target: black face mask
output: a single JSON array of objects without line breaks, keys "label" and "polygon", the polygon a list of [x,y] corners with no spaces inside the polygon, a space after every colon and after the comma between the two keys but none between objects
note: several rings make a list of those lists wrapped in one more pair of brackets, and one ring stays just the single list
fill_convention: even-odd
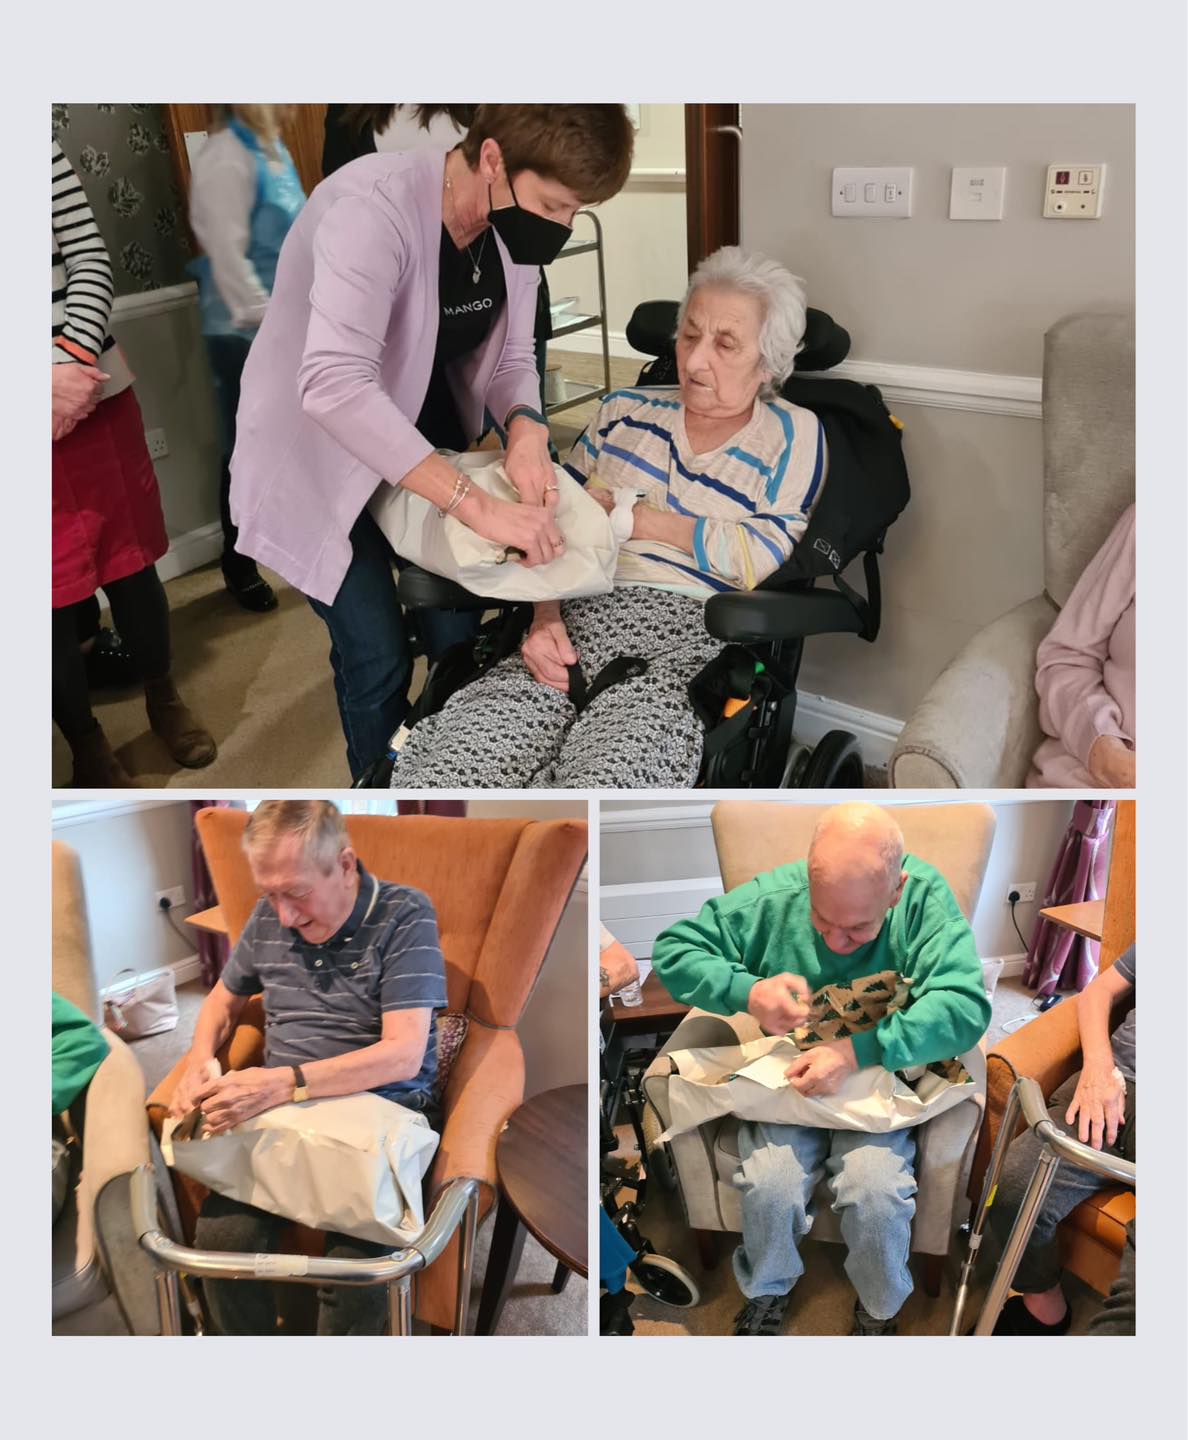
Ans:
[{"label": "black face mask", "polygon": [[[514,204],[490,211],[489,221],[505,245],[514,264],[540,266],[550,264],[558,255],[572,234],[571,228],[520,207],[508,178]],[[489,203],[492,198],[489,185]]]}]

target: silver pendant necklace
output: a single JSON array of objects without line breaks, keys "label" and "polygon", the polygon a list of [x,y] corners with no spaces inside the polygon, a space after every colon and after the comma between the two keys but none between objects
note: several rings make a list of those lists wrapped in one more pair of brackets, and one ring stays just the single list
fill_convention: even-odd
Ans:
[{"label": "silver pendant necklace", "polygon": [[[471,262],[472,268],[472,284],[477,285],[481,278],[481,262],[485,247],[488,232],[484,230],[477,258],[474,254],[469,244],[464,247]],[[451,204],[454,209],[455,219],[457,219],[456,202],[454,201],[452,180],[447,176],[445,180],[445,186],[450,195]]]}]

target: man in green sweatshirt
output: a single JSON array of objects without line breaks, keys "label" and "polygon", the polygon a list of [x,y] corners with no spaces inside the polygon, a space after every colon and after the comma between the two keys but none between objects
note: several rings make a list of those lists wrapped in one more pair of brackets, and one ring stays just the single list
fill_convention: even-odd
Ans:
[{"label": "man in green sweatshirt", "polygon": [[[807,860],[784,865],[706,904],[696,918],[680,921],[656,939],[653,966],[674,999],[724,1016],[746,1011],[770,1034],[783,1034],[805,1023],[810,995],[824,986],[892,970],[909,984],[907,1004],[867,1030],[807,1048],[787,1071],[790,1083],[804,1095],[831,1095],[853,1071],[872,1065],[895,1071],[961,1055],[976,1044],[987,1028],[991,1010],[971,929],[940,872],[905,852],[902,834],[886,809],[858,802],[832,807],[817,823]],[[761,1122],[739,1122],[739,1187],[744,1237],[734,1256],[734,1272],[747,1303],[736,1317],[734,1334],[778,1334],[792,1287],[804,1271],[797,1244],[813,1225],[813,1191],[826,1173],[848,1252],[846,1270],[857,1293],[853,1334],[894,1334],[894,1318],[913,1287],[907,1260],[915,1205],[915,1136],[911,1128],[880,1134]]]}]

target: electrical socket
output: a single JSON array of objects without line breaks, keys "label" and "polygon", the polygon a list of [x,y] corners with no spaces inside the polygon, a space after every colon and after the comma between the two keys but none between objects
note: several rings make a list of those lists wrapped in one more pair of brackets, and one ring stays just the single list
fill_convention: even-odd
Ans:
[{"label": "electrical socket", "polygon": [[168,900],[172,910],[186,905],[186,899],[184,886],[178,885],[167,889],[156,892],[155,901],[156,908],[160,909],[162,900]]},{"label": "electrical socket", "polygon": [[154,460],[164,458],[169,455],[166,432],[163,428],[156,428],[145,432],[145,439],[150,458]]},{"label": "electrical socket", "polygon": [[[1034,903],[1036,895],[1036,882],[1010,882],[1007,888],[1007,896],[1014,892],[1018,892],[1019,898],[1018,903]],[[1009,898],[1004,900],[1009,906],[1010,902]]]}]

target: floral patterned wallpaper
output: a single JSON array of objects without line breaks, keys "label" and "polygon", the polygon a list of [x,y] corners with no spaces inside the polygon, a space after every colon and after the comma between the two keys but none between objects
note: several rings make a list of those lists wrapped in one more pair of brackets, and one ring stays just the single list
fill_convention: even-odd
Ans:
[{"label": "floral patterned wallpaper", "polygon": [[151,104],[52,105],[52,131],[79,177],[111,256],[117,295],[153,290],[189,280],[185,267],[193,254],[182,197],[175,183],[161,105]]}]

